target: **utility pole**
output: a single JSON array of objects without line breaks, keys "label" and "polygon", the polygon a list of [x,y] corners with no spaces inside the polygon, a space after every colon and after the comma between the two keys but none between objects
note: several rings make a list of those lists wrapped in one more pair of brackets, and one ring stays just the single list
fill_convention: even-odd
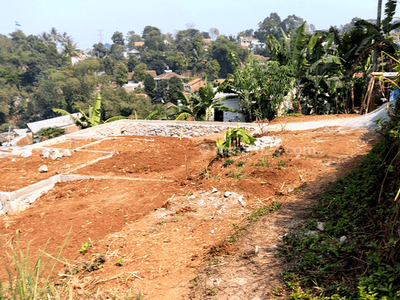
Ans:
[{"label": "utility pole", "polygon": [[[382,0],[378,0],[378,5],[377,20],[376,24],[378,28],[381,28],[381,16],[382,4]],[[375,72],[377,68],[377,50],[375,47],[374,51],[373,60],[373,67],[372,71]]]},{"label": "utility pole", "polygon": [[102,37],[103,29],[99,29],[97,30],[98,32],[99,38],[99,42],[102,43]]}]

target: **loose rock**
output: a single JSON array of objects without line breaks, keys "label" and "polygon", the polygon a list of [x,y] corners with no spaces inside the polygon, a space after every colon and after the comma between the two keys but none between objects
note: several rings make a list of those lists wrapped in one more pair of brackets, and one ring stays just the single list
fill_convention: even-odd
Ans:
[{"label": "loose rock", "polygon": [[30,149],[25,151],[21,154],[21,157],[28,158],[26,157],[31,157],[32,156],[32,152]]},{"label": "loose rock", "polygon": [[45,159],[49,158],[50,152],[47,148],[46,150],[43,150],[42,153],[42,158]]},{"label": "loose rock", "polygon": [[224,193],[224,197],[227,198],[232,195],[232,193],[227,191]]},{"label": "loose rock", "polygon": [[324,223],[322,222],[318,222],[317,227],[320,231],[324,231],[325,230]]},{"label": "loose rock", "polygon": [[62,153],[63,156],[66,157],[70,157],[72,155],[70,151],[68,149],[64,149]]},{"label": "loose rock", "polygon": [[247,203],[245,201],[244,202],[242,198],[239,198],[237,199],[238,201],[242,207],[246,207]]},{"label": "loose rock", "polygon": [[62,153],[61,153],[56,149],[52,149],[50,152],[49,157],[50,159],[55,160],[61,157],[62,157]]},{"label": "loose rock", "polygon": [[39,167],[39,173],[49,172],[48,171],[48,169],[46,165],[43,165]]},{"label": "loose rock", "polygon": [[213,188],[211,193],[217,193],[218,191],[218,189],[214,188]]}]

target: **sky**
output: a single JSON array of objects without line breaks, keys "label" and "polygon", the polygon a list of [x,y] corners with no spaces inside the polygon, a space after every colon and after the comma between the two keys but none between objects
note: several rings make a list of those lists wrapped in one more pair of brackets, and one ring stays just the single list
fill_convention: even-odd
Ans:
[{"label": "sky", "polygon": [[[27,35],[31,34],[38,35],[44,32],[49,32],[53,26],[61,33],[66,32],[77,43],[77,47],[84,50],[92,48],[93,44],[100,42],[111,43],[111,37],[115,31],[120,31],[126,36],[128,32],[133,30],[140,36],[145,26],[149,25],[157,27],[164,33],[173,33],[187,28],[186,24],[194,24],[194,28],[204,32],[213,27],[218,29],[220,34],[236,36],[239,32],[248,29],[258,30],[258,23],[263,21],[272,12],[278,13],[282,20],[293,14],[302,18],[309,24],[313,24],[318,29],[327,29],[331,26],[340,26],[350,22],[353,17],[357,17],[365,19],[376,19],[378,0],[302,0],[285,0],[281,1],[273,0],[202,0],[198,1],[186,0],[150,0],[146,1],[128,0],[111,1],[99,0],[70,0],[66,1],[54,0],[0,0],[0,34],[8,35],[17,29],[21,30]],[[387,1],[383,0],[382,12]],[[20,27],[15,26],[15,22],[20,23]]]}]

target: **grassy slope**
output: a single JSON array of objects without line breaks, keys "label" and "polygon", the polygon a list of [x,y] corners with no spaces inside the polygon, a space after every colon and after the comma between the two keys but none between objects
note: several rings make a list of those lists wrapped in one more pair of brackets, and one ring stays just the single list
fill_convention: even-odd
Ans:
[{"label": "grassy slope", "polygon": [[[400,299],[400,199],[395,201],[399,187],[400,161],[399,156],[400,106],[398,101],[396,109],[397,113],[392,119],[383,138],[348,176],[338,180],[330,190],[322,196],[319,202],[315,205],[312,218],[308,220],[306,226],[292,230],[285,238],[280,248],[281,255],[287,258],[288,268],[285,277],[287,286],[292,292],[292,299],[317,299],[321,298],[342,299]],[[323,227],[323,230],[318,229],[318,222],[322,223]]]}]

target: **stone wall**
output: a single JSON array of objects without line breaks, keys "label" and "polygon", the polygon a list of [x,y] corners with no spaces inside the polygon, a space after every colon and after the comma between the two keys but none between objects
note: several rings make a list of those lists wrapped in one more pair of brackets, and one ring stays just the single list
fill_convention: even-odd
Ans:
[{"label": "stone wall", "polygon": [[88,137],[95,136],[99,137],[108,136],[127,135],[150,136],[159,136],[182,137],[189,138],[203,136],[208,136],[236,126],[243,127],[249,132],[254,132],[260,129],[257,125],[249,123],[204,122],[168,121],[151,121],[122,120],[110,123],[101,125],[81,131],[72,135],[83,135]]}]

